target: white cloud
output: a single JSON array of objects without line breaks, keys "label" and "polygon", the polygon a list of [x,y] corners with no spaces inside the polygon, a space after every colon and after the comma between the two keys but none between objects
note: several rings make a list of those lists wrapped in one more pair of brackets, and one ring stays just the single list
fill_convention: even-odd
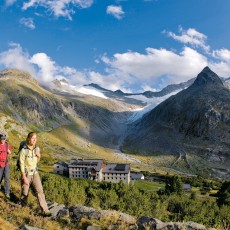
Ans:
[{"label": "white cloud", "polygon": [[180,35],[176,35],[175,33],[167,31],[163,31],[163,32],[168,34],[171,37],[176,40],[181,42],[185,44],[189,44],[195,47],[200,47],[204,49],[207,53],[210,49],[211,48],[207,45],[206,44],[207,36],[199,32],[196,29],[192,28],[187,29],[189,30],[184,30],[181,26],[179,29],[179,31]]},{"label": "white cloud", "polygon": [[118,19],[122,19],[122,18],[124,15],[125,14],[124,11],[123,11],[121,6],[118,6],[110,5],[108,6],[107,7],[107,11],[106,9],[107,14],[111,14],[112,15],[116,18]]},{"label": "white cloud", "polygon": [[34,55],[33,55],[31,59],[30,58],[30,62],[38,66],[39,68],[38,74],[40,78],[39,80],[43,82],[48,81],[48,82],[53,80],[54,76],[56,75],[58,71],[57,72],[57,67],[55,66],[55,62],[50,59],[52,58],[48,57],[45,53],[38,53]]},{"label": "white cloud", "polygon": [[48,10],[48,11],[53,13],[56,17],[65,17],[69,19],[70,20],[72,20],[72,16],[75,12],[74,9],[75,7],[81,9],[90,7],[93,4],[94,0],[29,0],[28,2],[24,3],[22,9],[25,10],[32,7],[43,7]]},{"label": "white cloud", "polygon": [[[113,76],[114,79],[122,79],[120,85],[132,88],[134,85],[145,90],[152,89],[156,90],[166,86],[169,84],[173,84],[183,82],[195,77],[206,66],[208,66],[221,77],[230,77],[230,50],[226,49],[214,50],[211,53],[211,48],[203,43],[200,43],[200,47],[202,44],[206,47],[209,47],[209,52],[200,53],[197,49],[186,46],[184,46],[181,52],[164,49],[147,48],[145,53],[142,53],[130,51],[123,53],[115,53],[112,58],[105,55],[100,59],[106,64],[106,70],[109,76]],[[188,35],[203,39],[207,37],[194,29],[189,29]]]},{"label": "white cloud", "polygon": [[[213,58],[214,56],[214,60],[210,61],[210,66],[214,72],[218,73],[221,77],[230,77],[230,50],[226,49],[222,49],[218,50],[214,50],[212,53]],[[216,60],[218,61],[215,61]]]},{"label": "white cloud", "polygon": [[142,85],[143,91],[150,91],[155,92],[159,90],[155,88],[152,88],[150,85],[146,84],[144,84]]},{"label": "white cloud", "polygon": [[226,49],[219,49],[221,50],[217,50],[213,51],[213,56],[217,58],[225,61],[229,63],[230,65],[230,51]]},{"label": "white cloud", "polygon": [[35,70],[33,66],[32,67],[29,61],[29,55],[25,50],[24,52],[20,45],[12,42],[9,44],[10,48],[8,50],[0,53],[0,65],[4,66],[6,68],[16,68],[18,69],[27,71],[31,73],[31,74],[35,74],[36,71]]},{"label": "white cloud", "polygon": [[10,6],[14,4],[16,1],[17,0],[5,0],[5,4],[6,6]]},{"label": "white cloud", "polygon": [[4,68],[16,68],[22,70],[27,71],[31,74],[40,82],[50,82],[57,78],[64,78],[68,79],[71,83],[79,81],[85,84],[88,82],[86,74],[79,72],[75,69],[67,66],[62,67],[57,65],[47,54],[43,53],[36,53],[31,57],[27,51],[23,50],[19,44],[13,42],[9,44],[10,48],[6,51],[0,53],[0,65]]},{"label": "white cloud", "polygon": [[39,81],[40,82],[48,82],[48,83],[54,80],[55,79],[66,79],[71,84],[82,86],[83,84],[87,84],[89,81],[88,76],[88,72],[86,72],[82,71],[82,72],[78,71],[74,68],[69,67],[67,66],[63,66],[65,67],[60,66],[47,55],[48,54],[42,53],[36,53],[28,60],[34,65],[35,65],[37,70],[36,77]]},{"label": "white cloud", "polygon": [[0,66],[7,68],[16,68],[28,71],[40,82],[49,82],[57,78],[59,79],[63,78],[68,80],[69,83],[80,87],[85,84],[94,83],[101,85],[102,87],[114,90],[120,89],[125,92],[139,92],[145,90],[149,90],[156,91],[170,84],[183,82],[195,77],[206,66],[208,66],[221,77],[230,77],[230,50],[226,49],[212,50],[208,53],[202,53],[191,47],[184,46],[180,52],[175,50],[159,49],[149,47],[143,53],[139,52],[129,51],[122,53],[116,53],[111,57],[105,54],[100,60],[105,66],[104,70],[105,74],[94,71],[88,69],[81,71],[68,66],[60,66],[45,53],[41,52],[30,55],[27,51],[23,50],[19,44],[11,43],[9,50],[0,53]]},{"label": "white cloud", "polygon": [[21,24],[28,28],[32,29],[31,30],[35,29],[35,25],[33,21],[33,18],[22,18],[19,20],[20,24]]},{"label": "white cloud", "polygon": [[230,77],[230,63],[227,63],[223,61],[219,62],[210,62],[209,67],[216,73],[220,76],[225,78]]},{"label": "white cloud", "polygon": [[117,75],[120,74],[120,76],[129,76],[128,81],[132,81],[130,83],[140,82],[152,84],[157,81],[163,76],[164,78],[171,79],[173,78],[174,82],[179,82],[182,80],[186,80],[195,76],[201,69],[207,65],[207,61],[206,57],[200,54],[196,51],[188,47],[184,47],[183,51],[178,54],[174,52],[164,49],[146,48],[146,54],[144,54],[128,51],[130,52],[119,54],[121,53],[114,54],[113,58],[104,57],[102,60],[109,66],[108,72],[113,73]]},{"label": "white cloud", "polygon": [[111,90],[115,90],[119,89],[123,90],[124,86],[124,79],[117,77],[117,75],[113,74],[111,74],[103,75],[99,73],[94,71],[90,71],[88,74],[88,76],[91,84],[92,83],[96,83],[103,87]]}]

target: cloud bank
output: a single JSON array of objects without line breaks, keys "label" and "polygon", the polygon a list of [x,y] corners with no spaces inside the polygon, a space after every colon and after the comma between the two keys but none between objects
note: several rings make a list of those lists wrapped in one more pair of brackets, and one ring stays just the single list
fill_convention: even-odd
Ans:
[{"label": "cloud bank", "polygon": [[54,14],[55,17],[65,17],[69,19],[70,20],[72,20],[72,15],[75,13],[74,8],[82,9],[90,7],[93,4],[94,0],[30,0],[26,2],[24,2],[22,8],[23,10],[27,10],[29,8],[38,7],[42,7],[44,8],[53,14]]},{"label": "cloud bank", "polygon": [[[173,51],[162,48],[158,49],[150,47],[145,49],[143,53],[131,51],[123,53],[116,53],[111,57],[105,55],[100,59],[105,66],[105,74],[96,71],[86,70],[79,70],[66,66],[60,66],[46,54],[42,52],[31,55],[20,46],[20,44],[12,43],[9,44],[9,49],[0,53],[0,67],[7,68],[18,68],[30,72],[39,81],[44,83],[63,78],[69,81],[70,84],[80,86],[91,83],[96,83],[106,88],[113,90],[121,89],[126,92],[134,92],[148,90],[156,91],[170,84],[183,82],[195,77],[206,66],[208,66],[221,77],[230,77],[230,50],[227,49],[213,50],[205,43],[206,36],[193,29],[188,29],[175,37],[169,36],[178,41],[182,41],[187,44],[182,47],[180,51]],[[196,39],[192,40],[183,37],[184,32],[186,35],[195,34]],[[205,51],[196,50],[197,45]],[[208,53],[202,48],[209,47]],[[200,37],[200,43],[196,41]]]}]

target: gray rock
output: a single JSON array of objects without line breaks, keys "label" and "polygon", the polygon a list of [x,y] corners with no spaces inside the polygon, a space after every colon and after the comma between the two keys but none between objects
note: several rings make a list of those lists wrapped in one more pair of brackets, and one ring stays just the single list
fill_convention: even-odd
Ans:
[{"label": "gray rock", "polygon": [[101,230],[101,228],[97,226],[89,226],[88,225],[87,230]]},{"label": "gray rock", "polygon": [[203,225],[190,221],[185,223],[186,229],[187,230],[195,230],[193,229],[198,230],[206,230],[207,228]]},{"label": "gray rock", "polygon": [[65,216],[69,216],[69,209],[65,208],[60,210],[59,210],[57,214],[57,218],[60,218]]},{"label": "gray rock", "polygon": [[30,225],[24,225],[20,227],[20,230],[44,230],[39,228],[28,226]]},{"label": "gray rock", "polygon": [[109,229],[120,229],[124,226],[125,229],[137,229],[136,220],[133,216],[123,213],[115,211],[109,210],[98,210],[91,208],[89,208],[84,206],[80,206],[76,205],[78,206],[71,207],[69,211],[70,211],[73,222],[76,222],[82,218],[86,218],[93,221],[94,220],[108,223]]},{"label": "gray rock", "polygon": [[89,213],[95,211],[95,209],[84,206],[77,205],[73,207],[72,207],[68,210],[70,210],[71,213],[72,211],[72,218],[75,219],[79,219],[85,216],[88,216]]},{"label": "gray rock", "polygon": [[119,220],[123,221],[128,224],[135,224],[136,223],[136,219],[132,216],[128,214],[120,212],[119,213],[120,217],[119,215]]},{"label": "gray rock", "polygon": [[146,229],[155,230],[207,230],[207,228],[203,225],[193,222],[190,221],[190,222],[183,223],[179,222],[163,222],[157,219],[145,216],[144,216],[137,220],[138,229],[142,230]]},{"label": "gray rock", "polygon": [[155,229],[156,227],[156,220],[153,218],[145,216],[142,216],[142,217],[138,219],[137,223],[138,227],[138,229],[148,229],[146,228]]},{"label": "gray rock", "polygon": [[66,211],[62,211],[66,209],[65,207],[66,206],[62,204],[60,205],[59,205],[55,203],[54,205],[53,203],[53,205],[49,207],[49,211],[51,212],[53,218],[56,218],[57,217],[59,212],[62,213],[68,212]]}]

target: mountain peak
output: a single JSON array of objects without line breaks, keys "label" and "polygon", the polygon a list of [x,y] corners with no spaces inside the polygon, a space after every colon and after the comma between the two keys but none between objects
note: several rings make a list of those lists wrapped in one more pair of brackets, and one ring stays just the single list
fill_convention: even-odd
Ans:
[{"label": "mountain peak", "polygon": [[222,85],[223,87],[223,84],[221,80],[216,73],[213,72],[209,67],[205,67],[198,75],[193,85],[199,86],[206,85],[214,84],[217,85]]},{"label": "mountain peak", "polygon": [[124,94],[124,92],[119,89],[113,92],[117,95],[123,96]]},{"label": "mountain peak", "polygon": [[28,72],[22,70],[14,69],[7,69],[0,71],[0,78],[6,78],[11,77],[9,78],[15,77],[22,80],[30,81],[36,84],[37,84],[37,80],[32,77]]},{"label": "mountain peak", "polygon": [[56,86],[61,87],[63,82],[63,84],[68,84],[68,81],[66,79],[62,79],[58,80],[60,79],[56,79],[51,82]]},{"label": "mountain peak", "polygon": [[99,85],[94,83],[91,83],[83,86],[88,86],[104,91],[108,91],[109,93],[110,90],[104,88]]}]

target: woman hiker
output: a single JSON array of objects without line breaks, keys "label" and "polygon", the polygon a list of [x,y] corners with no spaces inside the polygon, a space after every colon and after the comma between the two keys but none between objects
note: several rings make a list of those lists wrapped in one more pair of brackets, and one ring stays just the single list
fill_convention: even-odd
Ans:
[{"label": "woman hiker", "polygon": [[23,147],[19,153],[19,160],[21,173],[22,177],[22,181],[21,186],[22,186],[21,197],[21,202],[22,206],[28,205],[27,204],[28,194],[31,183],[37,194],[38,200],[41,208],[43,212],[44,216],[50,216],[51,214],[48,209],[48,208],[43,191],[43,189],[38,171],[37,164],[40,159],[40,149],[36,145],[37,140],[37,136],[35,132],[30,132],[27,137],[25,146]]},{"label": "woman hiker", "polygon": [[6,142],[6,134],[0,134],[0,186],[3,178],[4,176],[4,183],[5,197],[8,199],[10,199],[10,168],[8,160],[8,155],[11,154],[12,150],[12,149],[9,143]]}]

